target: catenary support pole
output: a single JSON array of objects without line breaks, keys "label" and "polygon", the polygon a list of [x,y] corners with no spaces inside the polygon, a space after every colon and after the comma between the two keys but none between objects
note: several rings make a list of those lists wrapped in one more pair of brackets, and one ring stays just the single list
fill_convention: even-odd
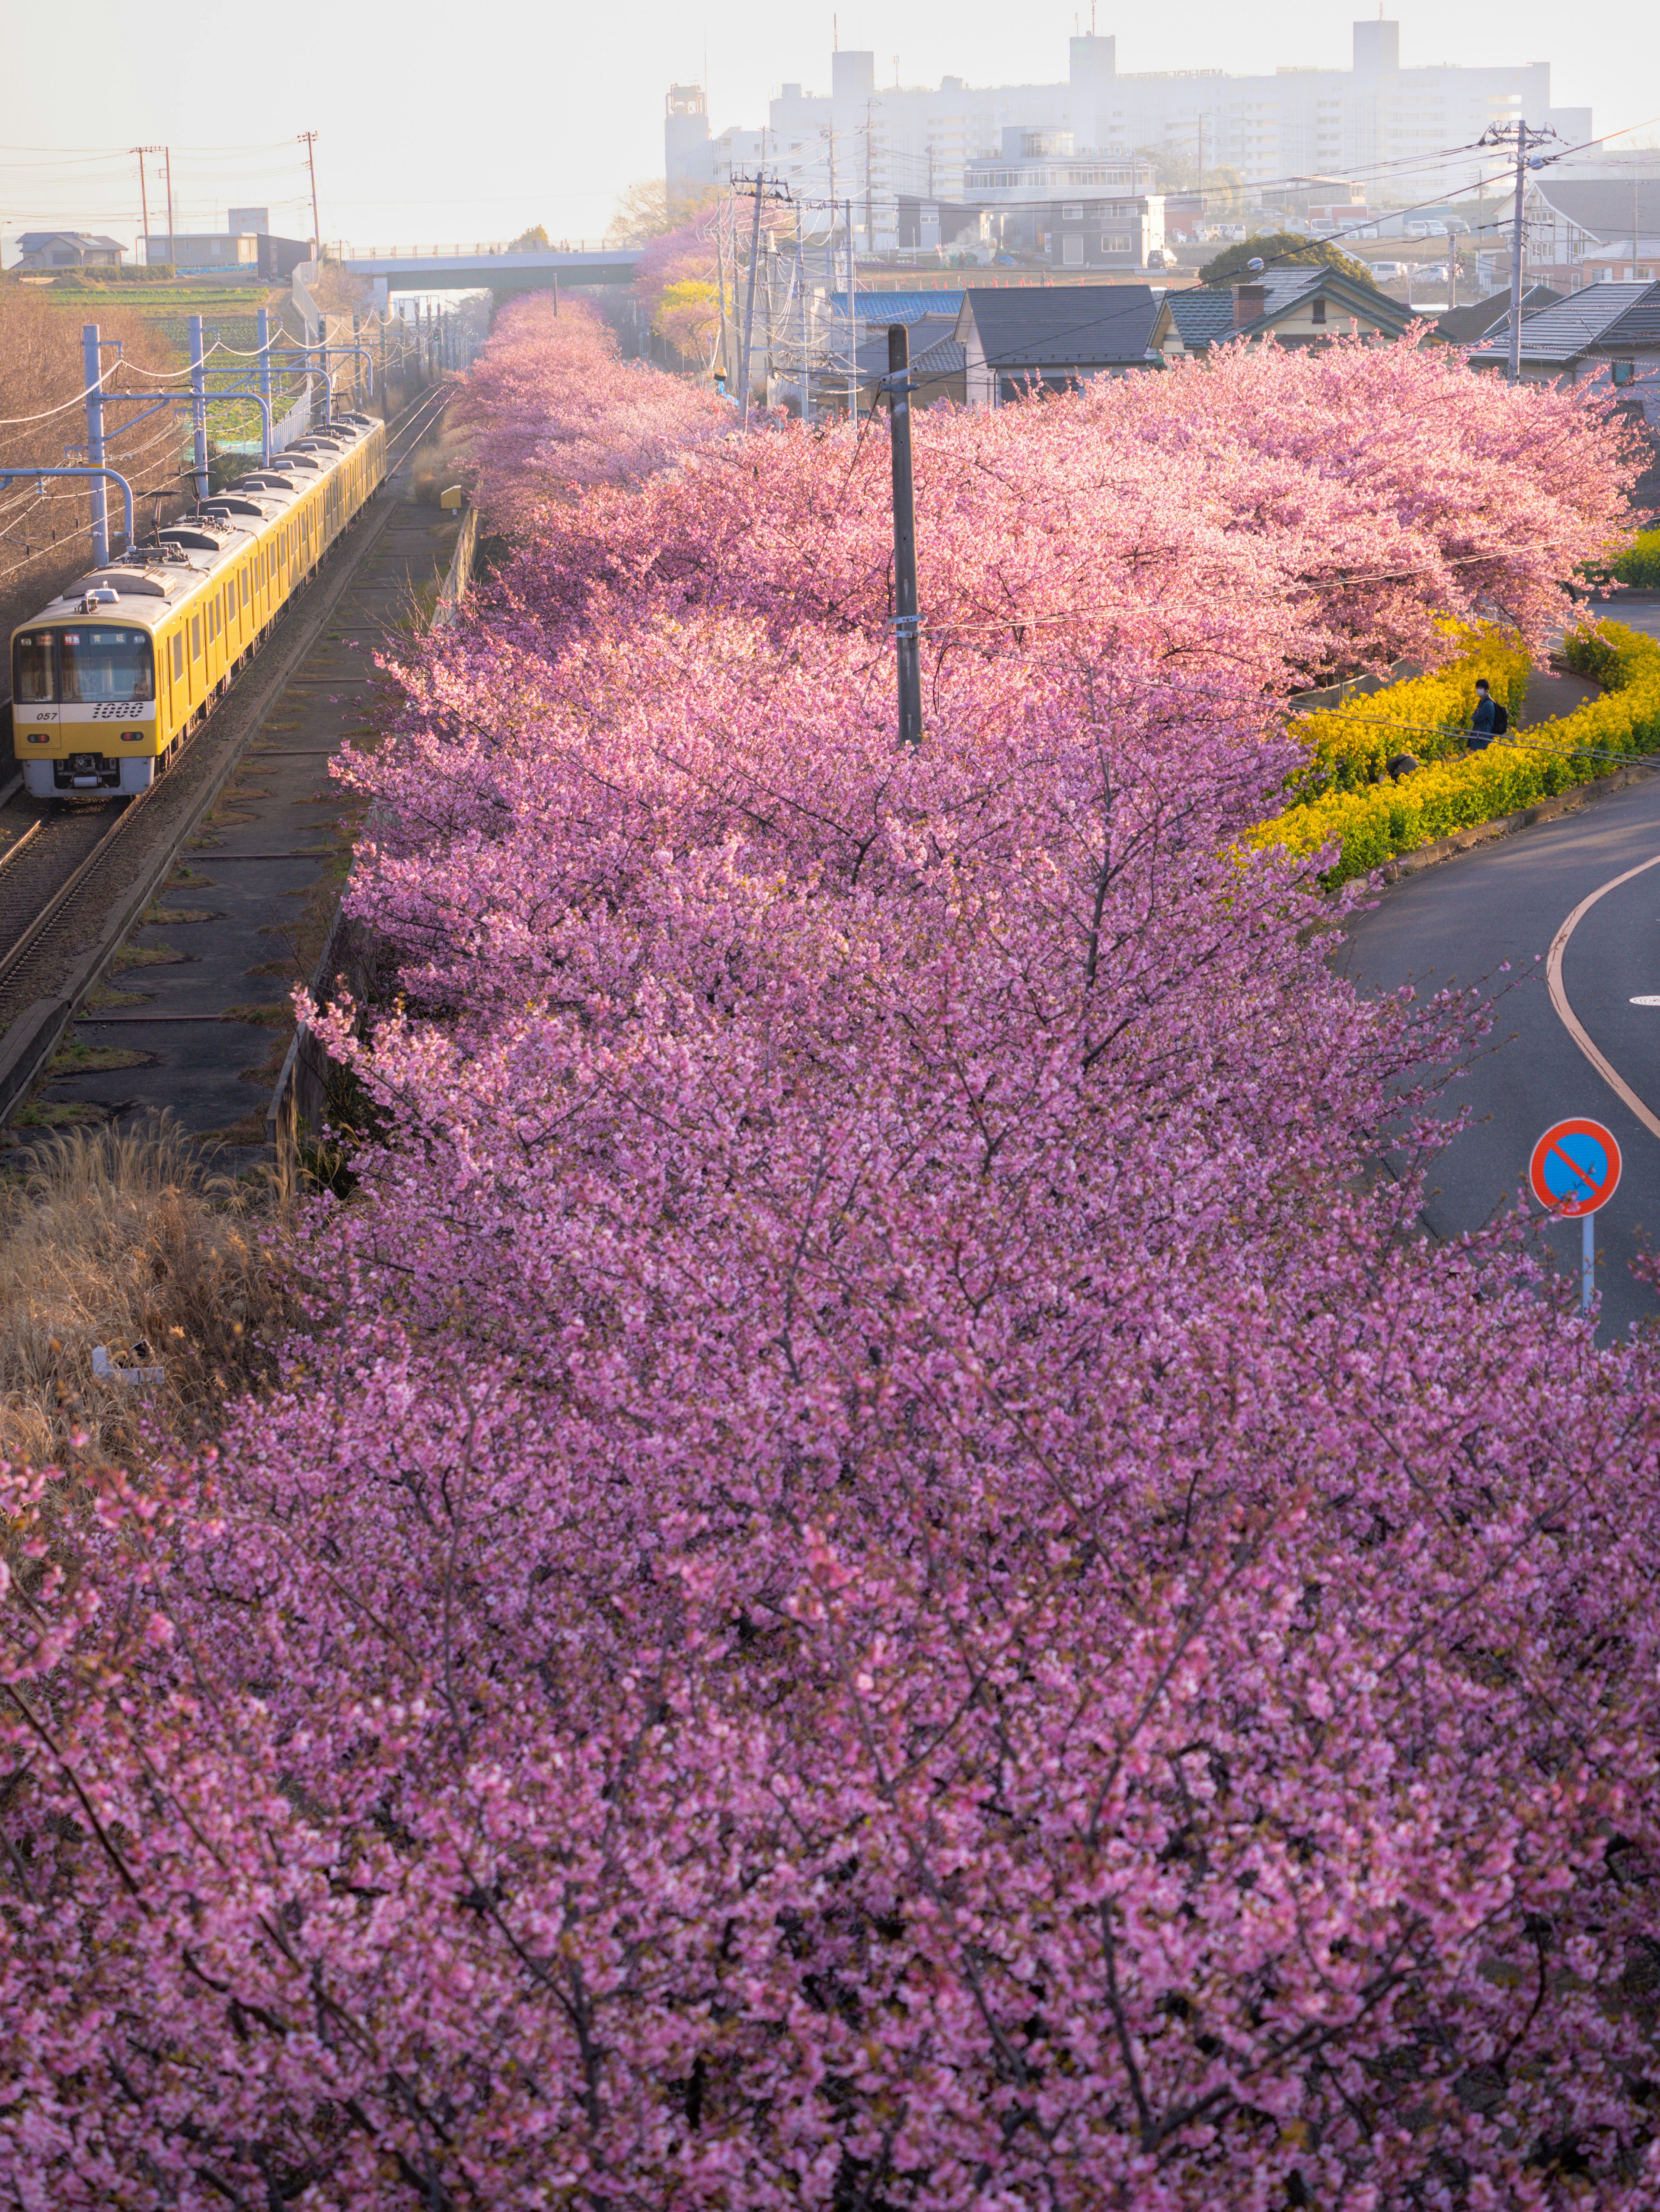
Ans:
[{"label": "catenary support pole", "polygon": [[209,488],[208,472],[206,388],[203,318],[198,313],[188,319],[191,362],[191,373],[192,399],[194,476],[197,501],[206,496]]},{"label": "catenary support pole", "polygon": [[262,306],[257,314],[258,374],[260,393],[264,404],[263,462],[268,467],[272,459],[271,413],[272,386],[269,309]]},{"label": "catenary support pole", "polygon": [[899,735],[902,743],[915,746],[921,743],[920,661],[907,326],[896,323],[888,331],[888,375],[891,430],[894,562],[894,632],[896,645]]},{"label": "catenary support pole", "polygon": [[89,323],[82,330],[88,462],[92,470],[100,472],[92,476],[89,485],[94,564],[102,566],[110,560],[106,488],[101,471],[105,465],[104,416],[101,377],[100,327]]},{"label": "catenary support pole", "polygon": [[1509,333],[1508,379],[1512,385],[1519,381],[1524,251],[1524,205],[1528,130],[1524,118],[1518,120],[1512,258],[1512,276]]}]

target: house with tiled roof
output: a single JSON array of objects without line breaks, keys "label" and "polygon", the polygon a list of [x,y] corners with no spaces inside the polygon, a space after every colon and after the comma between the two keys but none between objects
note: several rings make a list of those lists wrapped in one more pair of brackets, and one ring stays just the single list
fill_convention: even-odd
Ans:
[{"label": "house with tiled roof", "polygon": [[[958,406],[966,405],[964,344],[955,337],[956,314],[936,313],[913,318],[893,317],[908,322],[912,404],[923,409],[944,400]],[[873,315],[863,325],[870,333],[857,348],[857,368],[861,412],[869,412],[884,400],[881,386],[889,374],[887,325],[879,325]]]},{"label": "house with tiled roof", "polygon": [[[1616,386],[1631,382],[1639,366],[1660,362],[1660,282],[1596,283],[1524,317],[1520,326],[1520,370],[1523,380],[1572,385],[1587,381],[1606,368]],[[1508,372],[1508,329],[1501,325],[1469,357],[1472,368],[1501,373]]]},{"label": "house with tiled roof", "polygon": [[1406,307],[1339,269],[1305,264],[1267,269],[1245,281],[1173,290],[1166,297],[1171,330],[1161,341],[1166,358],[1205,355],[1215,346],[1241,339],[1309,346],[1354,331],[1363,337],[1393,340],[1403,334],[1413,317]]},{"label": "house with tiled roof", "polygon": [[966,291],[953,334],[963,349],[966,404],[976,410],[995,406],[1033,392],[1067,391],[1102,374],[1119,375],[1165,366],[1160,342],[1169,319],[1164,299],[1147,284],[1104,284],[1023,289],[971,288]]},{"label": "house with tiled roof", "polygon": [[67,231],[24,233],[18,239],[19,258],[15,267],[32,270],[96,266],[119,266],[126,249],[112,238],[104,235]]}]

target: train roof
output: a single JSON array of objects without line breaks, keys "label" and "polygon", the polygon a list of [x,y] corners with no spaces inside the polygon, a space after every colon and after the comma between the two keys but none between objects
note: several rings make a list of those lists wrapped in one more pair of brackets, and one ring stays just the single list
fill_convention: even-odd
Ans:
[{"label": "train roof", "polygon": [[[216,494],[114,559],[79,578],[17,627],[99,616],[154,629],[227,563],[239,558],[299,495],[322,483],[336,463],[355,447],[360,430],[346,441],[328,435],[299,441],[295,448],[239,478],[228,492]],[[373,418],[354,418],[373,428]]]}]

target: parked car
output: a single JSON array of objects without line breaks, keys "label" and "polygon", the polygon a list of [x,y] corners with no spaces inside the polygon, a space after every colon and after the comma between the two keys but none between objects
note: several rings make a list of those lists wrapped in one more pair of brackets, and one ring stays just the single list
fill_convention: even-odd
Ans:
[{"label": "parked car", "polygon": [[1407,264],[1396,261],[1376,260],[1370,263],[1369,267],[1374,280],[1381,284],[1396,281],[1406,273]]}]

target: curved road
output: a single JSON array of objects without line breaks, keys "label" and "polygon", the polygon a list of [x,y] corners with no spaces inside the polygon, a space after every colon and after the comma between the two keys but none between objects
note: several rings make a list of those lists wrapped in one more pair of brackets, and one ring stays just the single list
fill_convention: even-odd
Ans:
[{"label": "curved road", "polygon": [[[1660,773],[1625,790],[1592,798],[1584,810],[1453,858],[1383,890],[1372,911],[1354,916],[1333,964],[1370,991],[1412,981],[1421,991],[1485,983],[1498,995],[1496,1026],[1474,1064],[1444,1098],[1445,1113],[1471,1108],[1473,1122],[1435,1162],[1426,1217],[1438,1235],[1457,1235],[1516,1204],[1536,1139],[1555,1120],[1586,1115],[1611,1127],[1623,1152],[1623,1176],[1616,1195],[1597,1217],[1597,1279],[1603,1339],[1660,1311],[1660,1293],[1629,1272],[1639,1251],[1660,1249]],[[1558,1267],[1578,1277],[1581,1224],[1549,1223],[1530,1204]],[[1530,719],[1565,710],[1576,684],[1536,678]],[[1609,612],[1660,635],[1660,602],[1624,602]],[[1580,908],[1560,954],[1557,1007],[1546,974],[1554,940]],[[1601,1071],[1574,1036],[1576,1026],[1608,1072]]]}]

